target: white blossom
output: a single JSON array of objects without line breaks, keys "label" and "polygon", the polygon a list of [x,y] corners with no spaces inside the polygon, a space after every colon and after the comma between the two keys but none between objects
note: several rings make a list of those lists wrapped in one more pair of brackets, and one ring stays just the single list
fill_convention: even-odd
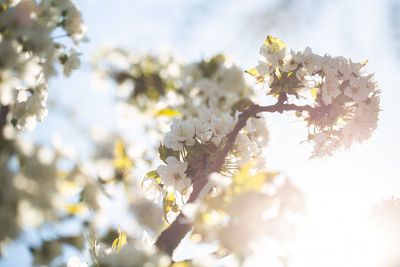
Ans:
[{"label": "white blossom", "polygon": [[258,65],[257,64],[256,68],[259,74],[259,75],[264,76],[268,75],[274,72],[275,71],[275,67],[274,65],[264,61],[259,60]]},{"label": "white blossom", "polygon": [[165,136],[164,141],[165,146],[172,149],[176,151],[178,151],[183,148],[183,145],[187,145],[190,146],[194,145],[195,141],[194,136],[195,132],[195,128],[192,121],[190,120],[184,121],[176,119],[175,118],[171,126],[171,131]]},{"label": "white blossom", "polygon": [[266,45],[264,42],[260,49],[260,55],[264,57],[266,61],[275,67],[280,65],[280,61],[284,59],[286,55],[286,48],[284,48],[278,51],[274,50],[271,46]]},{"label": "white blossom", "polygon": [[213,131],[210,128],[210,124],[207,122],[203,122],[197,118],[193,118],[193,122],[195,129],[196,137],[199,138],[202,143],[204,143],[210,141],[213,135]]},{"label": "white blossom", "polygon": [[146,198],[155,202],[160,202],[162,199],[165,193],[161,186],[159,185],[156,179],[145,177],[142,183],[142,189],[144,193]]},{"label": "white blossom", "polygon": [[232,131],[235,125],[236,121],[236,119],[229,114],[228,113],[224,113],[223,115],[217,116],[213,115],[211,119],[210,125],[210,129],[212,130],[214,134],[212,140],[212,141],[216,146],[220,145],[220,144],[222,140],[228,133]]},{"label": "white blossom", "polygon": [[352,76],[349,80],[349,85],[344,91],[344,95],[345,95],[352,98],[356,103],[360,103],[368,98],[369,95],[371,91],[375,86],[375,84],[370,80],[373,76],[373,74],[371,74],[367,76],[362,76],[356,77]]},{"label": "white blossom", "polygon": [[129,242],[123,246],[121,250],[117,252],[101,243],[96,245],[96,252],[98,256],[96,258],[100,265],[111,266],[130,266],[134,267],[147,266],[168,266],[171,262],[169,257],[161,253],[156,253],[156,249],[154,244],[147,244],[140,240],[136,240],[133,242]]},{"label": "white blossom", "polygon": [[235,143],[236,146],[240,156],[239,162],[238,162],[240,167],[241,166],[246,163],[248,162],[254,157],[259,154],[260,150],[256,143],[250,140],[248,136],[246,134],[240,133],[239,133],[236,138]]},{"label": "white blossom", "polygon": [[172,188],[178,191],[182,191],[190,186],[191,180],[186,176],[185,172],[187,168],[188,163],[179,161],[174,157],[171,156],[166,159],[167,165],[161,165],[157,167],[157,172],[160,176],[165,186]]},{"label": "white blossom", "polygon": [[260,148],[266,147],[269,141],[269,131],[268,131],[266,119],[263,117],[259,118],[253,118],[250,120],[248,120],[244,129],[247,133],[251,141],[255,142],[258,146]]},{"label": "white blossom", "polygon": [[375,97],[371,99],[370,104],[361,103],[355,112],[354,116],[348,124],[343,127],[342,132],[342,140],[343,144],[346,148],[350,147],[352,143],[356,142],[359,143],[370,138],[372,132],[377,126],[377,122],[379,110],[379,98]]},{"label": "white blossom", "polygon": [[215,173],[211,173],[208,178],[210,182],[211,182],[213,186],[220,190],[223,190],[227,188],[231,185],[232,181],[232,179],[226,176],[219,174],[221,173],[213,172]]},{"label": "white blossom", "polygon": [[318,146],[322,144],[327,140],[327,136],[326,133],[322,133],[324,132],[320,133],[319,133],[315,135],[314,140],[315,144]]},{"label": "white blossom", "polygon": [[69,51],[69,54],[66,59],[65,63],[63,65],[63,72],[64,76],[69,77],[71,74],[72,70],[77,69],[79,68],[81,64],[78,55],[79,57],[80,53],[77,53],[74,48]]},{"label": "white blossom", "polygon": [[88,264],[85,262],[80,260],[78,257],[74,256],[70,258],[69,259],[67,265],[67,267],[88,267]]},{"label": "white blossom", "polygon": [[341,94],[341,92],[339,88],[339,81],[336,77],[338,71],[334,69],[327,66],[324,70],[327,75],[322,86],[322,99],[326,106],[327,105],[332,103],[332,99],[337,97],[337,96]]},{"label": "white blossom", "polygon": [[[52,76],[57,74],[54,66],[60,55],[64,54],[65,47],[51,38],[55,31],[63,28],[76,44],[84,38],[85,28],[79,11],[71,0],[45,0],[38,2],[31,0],[4,3],[5,7],[0,14],[0,23],[5,33],[0,36],[0,56],[1,60],[0,75],[0,104],[9,107],[7,121],[19,130],[34,129],[37,120],[41,121],[47,113],[46,104],[48,82]],[[69,57],[64,66],[64,74],[68,77],[72,69],[78,68],[80,64],[77,53],[71,48]]]}]

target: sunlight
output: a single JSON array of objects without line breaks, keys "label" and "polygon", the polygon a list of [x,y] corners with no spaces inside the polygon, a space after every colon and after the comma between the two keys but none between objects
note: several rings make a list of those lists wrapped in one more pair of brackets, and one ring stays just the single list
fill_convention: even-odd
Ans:
[{"label": "sunlight", "polygon": [[[372,208],[384,194],[383,190],[379,187],[379,182],[369,175],[351,179],[325,177],[323,181],[324,187],[321,191],[321,184],[311,187],[310,191],[314,192],[307,200],[307,213],[304,221],[299,228],[298,237],[290,249],[296,252],[293,258],[293,266],[350,266],[381,266],[389,261],[395,254],[391,253],[394,247],[383,239],[382,232],[376,223],[377,219],[372,213]],[[337,158],[332,160],[342,167],[339,172],[350,175],[360,170],[350,166],[360,166],[362,162],[357,162],[343,166]]]}]

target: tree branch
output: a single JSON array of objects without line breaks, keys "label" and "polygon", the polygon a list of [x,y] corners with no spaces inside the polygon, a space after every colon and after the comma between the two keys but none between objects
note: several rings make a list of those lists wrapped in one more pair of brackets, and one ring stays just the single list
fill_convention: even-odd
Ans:
[{"label": "tree branch", "polygon": [[3,134],[4,127],[6,126],[7,120],[7,115],[9,111],[9,107],[8,106],[4,106],[0,105],[0,138],[2,138]]},{"label": "tree branch", "polygon": [[[292,104],[283,104],[288,99],[284,93],[278,99],[276,104],[268,106],[251,105],[239,115],[238,120],[235,125],[233,130],[228,134],[223,148],[219,153],[214,161],[207,164],[192,177],[193,185],[193,190],[187,203],[192,203],[196,201],[199,194],[208,181],[208,175],[214,172],[220,172],[226,157],[233,147],[237,136],[241,129],[245,127],[248,119],[252,117],[258,118],[257,114],[263,112],[277,112],[281,113],[284,111],[296,111],[300,112],[305,111],[311,112],[314,108],[310,106],[299,106]],[[159,236],[155,244],[161,250],[171,255],[172,255],[175,249],[191,228],[191,224],[187,222],[190,220],[181,212],[173,223],[165,230]]]}]

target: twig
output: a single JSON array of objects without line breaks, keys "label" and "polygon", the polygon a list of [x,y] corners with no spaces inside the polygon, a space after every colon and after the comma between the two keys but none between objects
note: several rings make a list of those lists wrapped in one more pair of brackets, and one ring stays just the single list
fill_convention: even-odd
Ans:
[{"label": "twig", "polygon": [[2,138],[3,134],[4,127],[6,126],[7,122],[7,115],[9,111],[9,107],[7,106],[1,106],[0,104],[0,138]]}]

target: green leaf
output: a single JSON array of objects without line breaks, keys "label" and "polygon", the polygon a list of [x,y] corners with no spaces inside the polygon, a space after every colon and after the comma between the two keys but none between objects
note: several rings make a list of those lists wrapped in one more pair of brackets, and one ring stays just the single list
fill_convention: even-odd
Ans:
[{"label": "green leaf", "polygon": [[16,127],[18,120],[14,118],[12,118],[11,121],[12,126],[15,127]]},{"label": "green leaf", "polygon": [[130,171],[134,165],[130,158],[127,155],[126,150],[124,144],[121,140],[118,140],[115,145],[114,149],[114,153],[115,157],[113,160],[113,163],[114,167],[126,170],[126,171]]},{"label": "green leaf", "polygon": [[5,3],[4,3],[0,5],[0,12],[3,11],[5,11],[8,7],[9,6]]},{"label": "green leaf", "polygon": [[164,212],[164,219],[168,224],[169,222],[167,216],[168,212],[175,206],[176,198],[175,200],[174,192],[167,192],[164,198],[163,204]]},{"label": "green leaf", "polygon": [[311,89],[311,94],[314,100],[315,99],[317,98],[317,94],[318,92],[317,87],[316,89],[315,87]]},{"label": "green leaf", "polygon": [[361,64],[363,67],[368,63],[368,59],[366,60],[361,63]]},{"label": "green leaf", "polygon": [[151,170],[153,171],[150,171],[147,173],[146,174],[147,177],[151,178],[155,178],[159,177],[159,176],[156,170]]},{"label": "green leaf", "polygon": [[153,100],[158,100],[159,96],[160,98],[160,93],[158,91],[156,87],[152,86],[148,86],[146,91],[145,92],[146,96]]},{"label": "green leaf", "polygon": [[282,49],[286,47],[286,44],[284,42],[277,38],[272,36],[268,35],[265,41],[265,44],[269,47],[270,47],[272,52],[278,52],[282,50]]},{"label": "green leaf", "polygon": [[256,82],[259,83],[260,83],[264,82],[265,76],[260,75],[258,70],[256,68],[252,68],[252,69],[247,70],[244,72],[249,74],[255,78],[256,78]]},{"label": "green leaf", "polygon": [[172,109],[161,109],[156,112],[155,116],[160,116],[164,115],[165,116],[172,117],[177,116],[181,114],[180,111]]},{"label": "green leaf", "polygon": [[67,62],[68,58],[68,55],[64,54],[61,54],[58,59],[59,63],[63,65]]},{"label": "green leaf", "polygon": [[251,68],[253,69],[246,70],[245,72],[251,75],[252,75],[252,76],[257,78],[259,75],[259,73],[257,69],[255,68]]},{"label": "green leaf", "polygon": [[202,72],[204,77],[209,78],[213,77],[212,76],[223,62],[225,61],[225,56],[220,54],[213,57],[209,60],[207,61],[203,60],[200,64],[199,67]]},{"label": "green leaf", "polygon": [[156,179],[159,185],[160,183],[161,185],[161,178],[159,174],[158,175],[157,170],[151,170],[153,171],[148,171],[150,172],[146,173],[146,177]]},{"label": "green leaf", "polygon": [[176,160],[179,160],[179,151],[175,151],[172,149],[168,148],[164,145],[160,144],[159,149],[159,153],[160,159],[166,163],[167,163],[166,160],[169,156],[172,156],[178,159]]},{"label": "green leaf", "polygon": [[232,106],[233,112],[240,111],[240,112],[244,110],[249,106],[253,104],[253,103],[250,99],[246,98],[243,98],[238,101]]},{"label": "green leaf", "polygon": [[127,243],[127,239],[126,234],[125,232],[121,233],[121,230],[119,225],[118,230],[118,236],[114,241],[111,248],[116,249],[117,254],[123,246]]},{"label": "green leaf", "polygon": [[85,203],[79,203],[75,204],[67,204],[66,206],[66,210],[69,215],[71,215],[80,214],[84,212],[86,207]]},{"label": "green leaf", "polygon": [[189,267],[191,266],[189,262],[183,261],[179,262],[175,262],[169,267]]}]

